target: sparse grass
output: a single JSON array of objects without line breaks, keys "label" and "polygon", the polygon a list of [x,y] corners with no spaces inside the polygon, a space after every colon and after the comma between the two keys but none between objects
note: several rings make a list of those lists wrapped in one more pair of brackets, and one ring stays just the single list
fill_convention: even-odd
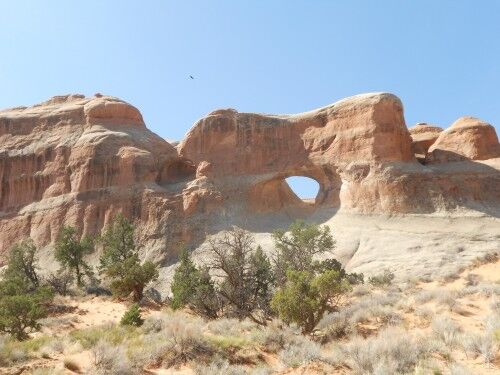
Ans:
[{"label": "sparse grass", "polygon": [[164,325],[161,331],[149,334],[144,338],[144,342],[147,343],[151,350],[150,359],[153,363],[160,364],[166,367],[176,366],[197,359],[202,359],[211,358],[216,351],[212,343],[208,341],[204,332],[203,320],[194,317],[190,317],[180,312],[171,314],[164,321]]},{"label": "sparse grass", "polygon": [[296,326],[292,325],[288,326],[278,320],[274,320],[267,325],[267,326],[253,332],[252,335],[253,340],[260,344],[263,350],[270,353],[277,353],[287,345],[287,343],[295,342],[300,336],[301,338],[300,329]]},{"label": "sparse grass", "polygon": [[428,354],[428,349],[423,341],[412,337],[408,332],[399,328],[389,328],[380,332],[378,336],[366,339],[356,338],[344,346],[347,364],[358,374],[392,374],[413,372],[418,362]]},{"label": "sparse grass", "polygon": [[465,335],[462,344],[463,347],[466,352],[469,352],[476,356],[481,355],[485,363],[491,363],[495,357],[497,352],[499,348],[498,344],[495,339],[494,335],[490,333],[484,333],[482,334],[471,334]]},{"label": "sparse grass", "polygon": [[194,366],[194,370],[195,374],[204,375],[244,375],[248,374],[244,367],[236,365],[232,365],[226,360],[220,358],[216,358],[216,359],[207,365],[197,364]]},{"label": "sparse grass", "polygon": [[403,295],[398,291],[386,295],[382,294],[372,294],[361,298],[351,305],[346,307],[338,312],[326,314],[320,322],[317,327],[321,332],[323,341],[328,341],[345,337],[357,332],[359,324],[371,322],[383,326],[395,326],[400,324],[403,318],[395,306],[396,304],[400,305]]},{"label": "sparse grass", "polygon": [[125,348],[121,345],[114,345],[101,339],[93,348],[92,351],[94,359],[93,368],[93,373],[97,375],[126,375],[135,373],[126,354]]},{"label": "sparse grass", "polygon": [[238,336],[216,335],[207,335],[207,341],[216,348],[223,350],[237,349],[241,349],[247,347],[251,345],[251,341],[244,337]]},{"label": "sparse grass", "polygon": [[297,367],[299,366],[321,358],[321,349],[319,344],[308,339],[300,335],[301,339],[299,340],[295,340],[294,342],[286,344],[284,348],[280,351],[278,355],[280,360],[288,367]]},{"label": "sparse grass", "polygon": [[485,254],[477,257],[474,261],[472,267],[478,267],[478,266],[490,263],[493,263],[499,260],[499,256],[498,252],[494,251]]},{"label": "sparse grass", "polygon": [[461,335],[461,330],[459,326],[453,321],[449,318],[445,317],[438,317],[433,320],[431,325],[434,335],[446,345],[451,348],[456,347],[460,343]]},{"label": "sparse grass", "polygon": [[[325,314],[312,337],[302,335],[296,326],[289,326],[278,320],[271,321],[267,326],[260,326],[248,320],[241,321],[227,318],[207,321],[183,311],[171,312],[167,311],[146,318],[142,327],[128,327],[112,324],[72,331],[67,337],[55,340],[45,335],[20,343],[0,336],[0,366],[7,366],[42,357],[55,359],[66,358],[63,363],[66,368],[74,372],[80,372],[76,362],[72,364],[69,356],[82,350],[91,350],[93,357],[93,367],[87,371],[93,374],[141,374],[145,368],[176,368],[185,365],[198,374],[257,374],[267,375],[278,368],[269,369],[264,361],[271,355],[273,360],[268,363],[281,369],[299,367],[314,362],[350,368],[357,374],[439,374],[466,375],[472,373],[466,368],[456,363],[457,353],[470,359],[475,358],[475,365],[490,366],[498,352],[500,341],[500,284],[482,281],[471,273],[465,280],[469,285],[457,291],[440,288],[420,292],[412,282],[405,289],[396,284],[371,286],[359,285],[352,290],[349,304],[332,313]],[[464,331],[459,324],[464,319],[477,319],[487,313],[491,314],[473,334]],[[422,329],[431,323],[431,329],[422,330],[426,337],[417,337],[402,327]],[[479,302],[481,298],[489,298],[486,311]],[[45,372],[41,369],[39,375],[56,372]],[[359,334],[367,337],[352,336]]]},{"label": "sparse grass", "polygon": [[112,344],[119,344],[128,339],[128,340],[138,336],[140,332],[137,328],[130,326],[121,326],[112,324],[110,325],[106,325],[79,330],[71,331],[70,337],[81,344],[85,349],[89,349],[96,345],[100,340],[104,340]]},{"label": "sparse grass", "polygon": [[417,307],[414,312],[416,316],[423,320],[425,323],[429,323],[431,321],[432,317],[434,314],[433,310],[429,308],[424,306],[419,306],[421,307]]},{"label": "sparse grass", "polygon": [[14,363],[21,363],[35,357],[36,354],[43,346],[52,341],[52,338],[47,336],[41,336],[23,341],[18,341],[6,336],[0,336],[0,366],[7,366]]},{"label": "sparse grass", "polygon": [[371,285],[378,287],[383,287],[391,285],[395,277],[394,273],[389,270],[385,270],[382,274],[371,276],[368,281]]}]

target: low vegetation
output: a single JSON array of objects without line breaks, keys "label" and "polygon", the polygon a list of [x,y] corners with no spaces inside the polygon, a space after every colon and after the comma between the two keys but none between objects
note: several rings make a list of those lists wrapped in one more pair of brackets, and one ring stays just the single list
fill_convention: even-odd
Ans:
[{"label": "low vegetation", "polygon": [[[118,215],[99,238],[91,239],[78,236],[76,230],[65,228],[58,241],[59,251],[65,254],[67,261],[60,261],[61,270],[44,278],[38,272],[38,250],[31,240],[13,246],[0,288],[0,367],[17,367],[31,362],[34,373],[140,374],[168,367],[174,372],[188,369],[196,374],[268,374],[295,370],[300,373],[407,374],[471,374],[498,368],[500,337],[499,281],[486,278],[476,269],[462,272],[452,279],[453,288],[442,282],[399,282],[389,269],[370,276],[366,285],[362,274],[348,273],[336,259],[318,260],[334,251],[335,242],[328,228],[298,222],[274,235],[274,250],[267,254],[258,246],[249,232],[235,228],[209,239],[204,263],[195,263],[187,249],[182,250],[171,284],[172,297],[162,304],[161,299],[146,300],[144,291],[149,283],[158,277],[158,269],[152,262],[140,262],[132,223]],[[73,307],[64,304],[88,301],[107,301],[122,309],[112,322],[75,328],[74,324],[87,313],[80,309],[69,319]],[[93,270],[87,257],[99,249],[101,255],[99,267]],[[474,266],[482,267],[499,260],[495,257],[484,257]],[[46,332],[32,334],[44,325]],[[114,296],[106,296],[109,287]]]},{"label": "low vegetation", "polygon": [[296,222],[290,228],[289,234],[283,231],[275,232],[275,250],[270,259],[254,242],[253,236],[247,231],[237,228],[224,232],[220,236],[209,238],[207,254],[208,264],[204,269],[196,267],[185,250],[181,254],[181,262],[174,275],[172,286],[172,307],[176,309],[187,306],[206,317],[232,317],[242,320],[247,318],[258,324],[266,325],[273,316],[277,316],[285,322],[298,324],[306,334],[311,333],[326,312],[333,311],[338,308],[343,296],[350,290],[351,284],[363,283],[363,275],[349,274],[345,271],[340,263],[333,259],[318,261],[313,256],[333,251],[335,243],[327,226],[307,225],[302,222]]},{"label": "low vegetation", "polygon": [[125,313],[122,318],[120,322],[121,325],[140,326],[143,324],[144,320],[142,319],[139,305],[135,302]]}]

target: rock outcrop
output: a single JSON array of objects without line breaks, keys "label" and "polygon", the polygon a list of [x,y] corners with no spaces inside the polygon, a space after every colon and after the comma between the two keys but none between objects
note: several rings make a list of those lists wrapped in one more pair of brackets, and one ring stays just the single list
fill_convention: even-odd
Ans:
[{"label": "rock outcrop", "polygon": [[0,112],[0,180],[0,253],[4,253],[11,244],[20,238],[30,236],[40,245],[53,243],[63,225],[79,226],[83,234],[93,234],[100,231],[110,218],[120,211],[142,222],[140,235],[158,242],[157,246],[166,247],[167,240],[155,240],[161,237],[168,238],[177,225],[167,226],[165,210],[171,215],[182,214],[182,198],[175,199],[159,192],[161,185],[172,183],[190,173],[189,166],[180,159],[174,147],[147,129],[140,113],[136,108],[118,99],[105,96],[86,98],[80,95],[58,96],[48,101],[29,108],[17,108]]},{"label": "rock outcrop", "polygon": [[412,139],[412,145],[415,156],[420,162],[425,162],[425,158],[429,149],[434,143],[438,139],[439,135],[443,130],[442,128],[424,123],[418,123],[413,127],[409,129],[410,134]]},{"label": "rock outcrop", "polygon": [[[271,115],[240,113],[231,109],[215,111],[196,123],[176,148],[147,129],[137,108],[116,98],[99,95],[89,98],[79,95],[58,96],[38,105],[0,111],[0,261],[13,242],[29,236],[38,244],[50,248],[63,225],[77,225],[84,234],[99,233],[112,217],[120,211],[136,221],[144,255],[167,264],[174,258],[181,242],[192,244],[229,224],[247,222],[250,217],[282,213],[292,218],[320,213],[323,218],[330,218],[337,212],[391,215],[449,213],[459,209],[498,217],[500,210],[500,158],[498,139],[492,126],[473,118],[462,118],[446,130],[421,124],[410,130],[406,129],[401,101],[392,94],[376,93],[354,96],[320,109],[295,115]],[[285,182],[286,177],[299,175],[317,180],[321,188],[314,202],[301,201]],[[426,165],[419,163],[414,155],[425,161]]]},{"label": "rock outcrop", "polygon": [[428,150],[427,161],[437,163],[465,160],[485,160],[500,157],[500,145],[497,135],[493,126],[479,119],[472,117],[462,117],[453,123],[450,128],[441,133],[437,139]]}]

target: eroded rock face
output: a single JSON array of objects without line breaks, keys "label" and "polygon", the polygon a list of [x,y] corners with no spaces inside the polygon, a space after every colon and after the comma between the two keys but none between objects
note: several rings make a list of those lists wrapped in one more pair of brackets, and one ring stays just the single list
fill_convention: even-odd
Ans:
[{"label": "eroded rock face", "polygon": [[[168,263],[176,255],[181,243],[192,244],[227,225],[259,215],[283,213],[292,218],[319,213],[326,219],[339,210],[350,213],[404,215],[445,212],[461,209],[495,215],[500,212],[500,163],[497,137],[492,126],[471,118],[461,119],[446,131],[426,125],[420,125],[407,131],[401,101],[392,94],[377,93],[354,96],[320,109],[295,115],[269,115],[242,113],[230,109],[215,111],[196,123],[176,148],[147,129],[137,108],[116,98],[100,95],[89,98],[79,95],[60,96],[29,108],[21,107],[0,112],[0,262],[12,243],[29,236],[42,246],[53,244],[63,224],[80,227],[83,234],[98,234],[114,215],[121,212],[136,221],[143,256]],[[285,178],[296,175],[310,177],[320,182],[320,190],[314,202],[305,202],[298,198],[285,182]],[[430,165],[421,165],[414,155],[424,155]],[[461,154],[459,158],[443,157],[451,153]]]},{"label": "eroded rock face", "polygon": [[[115,98],[106,96],[86,98],[81,95],[58,96],[42,104],[27,108],[19,108],[0,112],[0,214],[0,248],[2,252],[20,238],[31,236],[38,244],[47,244],[55,240],[62,225],[72,225],[80,227],[84,234],[93,234],[100,231],[110,218],[120,211],[135,218],[141,223],[141,236],[157,238],[160,231],[167,235],[176,228],[167,228],[165,211],[182,217],[182,197],[168,196],[161,191],[161,185],[176,179],[167,173],[173,164],[178,169],[181,162],[174,147],[147,129],[138,110],[129,104]],[[160,240],[157,246],[165,246],[166,241]]]},{"label": "eroded rock face", "polygon": [[417,159],[421,161],[425,161],[426,155],[431,145],[438,139],[439,135],[443,130],[442,128],[425,123],[418,123],[413,127],[408,130],[410,134],[412,139],[412,145],[414,154]]},{"label": "eroded rock face", "polygon": [[[311,205],[297,198],[283,180],[287,177],[297,175],[313,178],[321,185],[314,208],[326,207],[364,213],[428,213],[465,206],[476,207],[483,204],[498,206],[500,192],[496,188],[499,176],[497,167],[475,166],[465,163],[459,167],[455,166],[451,175],[446,167],[432,169],[419,164],[414,155],[416,148],[423,160],[432,143],[439,137],[440,128],[420,125],[408,131],[404,122],[403,107],[399,99],[392,94],[376,93],[351,97],[324,108],[296,115],[276,116],[242,113],[232,110],[215,111],[196,123],[178,147],[180,155],[198,164],[209,163],[212,178],[226,196],[238,198],[248,212],[260,213],[287,210],[293,214],[300,211],[311,212]],[[477,189],[479,185],[484,189],[480,193]]]},{"label": "eroded rock face", "polygon": [[[198,164],[209,163],[214,180],[232,179],[231,184],[237,186],[235,194],[241,196],[241,201],[248,202],[248,209],[255,212],[272,211],[290,206],[308,207],[291,192],[283,179],[290,176],[299,175],[313,178],[321,184],[316,203],[330,207],[339,207],[341,202],[339,197],[343,171],[349,168],[357,171],[345,177],[351,179],[370,170],[370,163],[412,162],[414,158],[411,148],[411,139],[404,121],[402,103],[394,95],[382,93],[361,95],[346,99],[321,109],[296,115],[275,116],[245,113],[240,113],[234,110],[220,110],[211,113],[193,127],[178,147],[180,155]],[[343,203],[351,206],[347,198]]]},{"label": "eroded rock face", "polygon": [[493,126],[479,119],[472,117],[462,117],[453,123],[451,127],[442,132],[434,143],[429,149],[427,157],[427,162],[439,163],[452,161],[469,160],[485,160],[500,157],[500,145],[497,135]]}]

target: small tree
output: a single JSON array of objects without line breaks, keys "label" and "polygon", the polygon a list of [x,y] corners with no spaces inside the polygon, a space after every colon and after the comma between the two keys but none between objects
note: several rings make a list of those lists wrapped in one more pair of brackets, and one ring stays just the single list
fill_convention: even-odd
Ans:
[{"label": "small tree", "polygon": [[128,325],[137,326],[137,327],[142,325],[144,321],[141,316],[140,309],[139,305],[135,302],[124,314],[120,322],[121,325]]},{"label": "small tree", "polygon": [[206,268],[198,269],[191,260],[189,253],[187,249],[183,249],[180,256],[180,263],[175,271],[171,287],[173,296],[171,306],[174,310],[188,306],[197,313],[208,318],[216,318],[219,308],[219,304],[214,285]]},{"label": "small tree", "polygon": [[323,273],[327,271],[333,270],[338,272],[341,278],[345,278],[347,282],[351,285],[364,284],[364,275],[361,273],[347,273],[340,262],[335,259],[327,259],[320,261],[314,261],[312,267],[314,274],[319,274]]},{"label": "small tree", "polygon": [[137,255],[133,255],[120,264],[115,265],[107,270],[106,275],[112,279],[111,285],[111,290],[116,296],[125,298],[132,293],[134,302],[138,302],[142,299],[145,286],[150,282],[157,279],[159,275],[157,267],[150,261],[146,261],[141,265]]},{"label": "small tree", "polygon": [[11,248],[8,259],[8,265],[5,274],[5,279],[20,278],[28,285],[30,289],[35,289],[39,287],[40,281],[37,271],[37,264],[38,260],[36,256],[37,248],[31,239],[19,242]]},{"label": "small tree", "polygon": [[132,293],[134,302],[138,302],[142,299],[144,287],[150,282],[156,280],[159,275],[157,267],[151,261],[147,261],[141,264],[135,244],[134,239],[134,226],[122,215],[118,215],[113,221],[100,240],[103,247],[103,253],[100,259],[100,269],[103,274],[111,280],[111,288],[114,294],[120,297],[126,297]]},{"label": "small tree", "polygon": [[274,232],[273,237],[275,246],[274,265],[277,284],[281,286],[286,282],[286,274],[289,269],[299,271],[304,271],[313,272],[313,257],[317,255],[334,250],[335,242],[327,225],[321,227],[315,224],[308,225],[301,221],[298,221],[289,226],[289,234],[282,230],[278,230]]},{"label": "small tree", "polygon": [[217,318],[221,305],[221,303],[213,281],[210,276],[209,269],[208,267],[202,267],[199,271],[199,280],[195,295],[193,297],[191,305],[194,311],[201,315],[211,319]]},{"label": "small tree", "polygon": [[29,332],[39,330],[40,326],[38,320],[47,316],[47,312],[45,306],[49,303],[53,296],[52,291],[46,287],[41,287],[33,291],[29,291],[30,287],[23,278],[11,278],[0,282],[0,331],[9,334],[19,340],[23,340],[29,337]]},{"label": "small tree", "polygon": [[270,284],[272,277],[270,263],[260,248],[256,250],[254,246],[254,238],[250,233],[235,226],[232,230],[224,232],[218,237],[213,237],[208,241],[211,258],[211,268],[221,280],[218,286],[218,292],[221,296],[226,306],[225,311],[226,315],[232,315],[240,319],[249,318],[258,323],[265,324],[266,316],[258,317],[256,313],[266,313],[268,309],[268,302],[270,298]]},{"label": "small tree", "polygon": [[189,304],[195,294],[200,282],[200,272],[190,258],[189,251],[185,248],[183,248],[180,254],[180,264],[175,270],[171,287],[171,289],[173,296],[171,303],[171,307],[175,310],[184,307]]},{"label": "small tree", "polygon": [[136,248],[134,238],[134,228],[131,222],[125,218],[122,214],[118,214],[111,223],[100,239],[103,248],[103,252],[100,261],[100,267],[104,269],[110,267],[111,267],[117,263],[125,261],[128,258],[136,254]]},{"label": "small tree", "polygon": [[287,279],[286,284],[276,292],[272,299],[271,304],[272,308],[285,323],[295,323],[302,327],[303,333],[311,333],[327,311],[334,311],[337,307],[340,299],[345,292],[349,290],[349,285],[345,279],[341,277],[338,271],[330,270],[316,276],[309,272],[289,270],[286,275]]},{"label": "small tree", "polygon": [[255,304],[255,308],[263,312],[265,316],[269,316],[271,312],[270,307],[270,303],[272,296],[272,289],[274,281],[274,275],[271,263],[268,257],[264,253],[261,247],[259,245],[250,258],[250,267],[249,272],[250,278],[250,286],[253,300]]},{"label": "small tree", "polygon": [[56,273],[52,273],[47,276],[46,281],[49,286],[58,294],[65,296],[70,292],[70,288],[74,281],[74,276],[70,272],[66,271],[61,271],[61,270]]},{"label": "small tree", "polygon": [[78,286],[83,286],[83,277],[86,276],[90,279],[92,276],[92,272],[90,267],[85,260],[86,256],[94,252],[94,245],[92,239],[86,236],[79,241],[76,228],[67,226],[62,229],[59,235],[56,245],[55,258],[60,264],[62,268],[75,274],[76,280]]}]

